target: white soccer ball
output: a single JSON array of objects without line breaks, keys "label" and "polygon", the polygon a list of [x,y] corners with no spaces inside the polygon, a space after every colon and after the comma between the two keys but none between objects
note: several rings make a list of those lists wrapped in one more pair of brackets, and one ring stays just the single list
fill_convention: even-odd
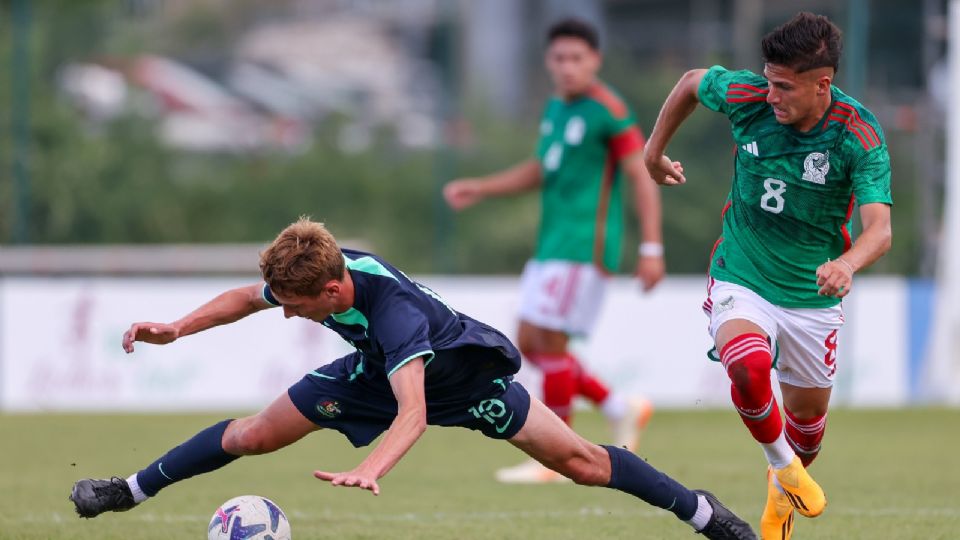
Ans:
[{"label": "white soccer ball", "polygon": [[245,495],[233,498],[223,503],[216,511],[212,517],[208,526],[208,540],[290,540],[292,535],[289,523],[283,511],[272,501],[263,497],[252,495]]}]

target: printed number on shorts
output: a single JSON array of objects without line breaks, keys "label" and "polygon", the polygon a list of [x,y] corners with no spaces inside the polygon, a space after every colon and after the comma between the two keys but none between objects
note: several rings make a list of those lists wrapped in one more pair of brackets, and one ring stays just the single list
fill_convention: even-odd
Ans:
[{"label": "printed number on shorts", "polygon": [[493,425],[499,433],[503,433],[509,425],[513,417],[512,413],[501,425],[497,422],[505,415],[507,410],[505,405],[500,399],[487,399],[482,401],[477,406],[467,409],[478,419],[483,419]]},{"label": "printed number on shorts", "polygon": [[831,376],[836,372],[836,366],[838,339],[838,330],[833,330],[827,337],[824,342],[827,351],[824,357],[824,363],[827,367],[831,367]]},{"label": "printed number on shorts", "polygon": [[772,213],[778,214],[783,211],[785,202],[783,196],[786,191],[786,182],[778,179],[768,178],[764,182],[764,186],[765,192],[760,200],[760,204],[761,208]]}]

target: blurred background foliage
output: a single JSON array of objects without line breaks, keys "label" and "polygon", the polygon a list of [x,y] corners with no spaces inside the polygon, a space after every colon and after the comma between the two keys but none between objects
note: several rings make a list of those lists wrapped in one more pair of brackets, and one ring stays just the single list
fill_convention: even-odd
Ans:
[{"label": "blurred background foliage", "polygon": [[[539,64],[541,36],[530,37],[530,86],[542,91],[514,115],[495,114],[487,103],[463,97],[452,82],[437,111],[440,137],[434,145],[418,148],[402,147],[390,126],[374,128],[371,143],[359,151],[344,152],[340,134],[351,118],[336,112],[309,126],[311,138],[294,152],[197,153],[179,150],[162,143],[152,119],[132,109],[105,123],[93,123],[61,97],[56,84],[63,64],[91,58],[129,58],[144,51],[178,58],[214,76],[229,57],[234,36],[273,13],[263,2],[239,1],[226,10],[206,1],[161,19],[153,16],[152,2],[78,1],[0,2],[0,78],[15,84],[0,84],[0,172],[0,242],[65,243],[265,242],[302,213],[325,222],[340,239],[355,239],[412,272],[517,273],[532,250],[540,208],[537,194],[491,201],[455,216],[443,203],[439,191],[448,179],[489,173],[529,157],[534,149],[539,108],[550,86]],[[686,186],[662,190],[668,270],[673,273],[701,273],[720,227],[719,212],[730,184],[733,145],[725,119],[702,109],[691,118],[673,142],[668,154],[684,162],[689,181]],[[914,182],[918,169],[911,131],[886,129],[894,171],[894,249],[875,269],[880,272],[918,274],[919,230]],[[667,93],[688,64],[642,59],[613,40],[602,75],[631,103],[643,129],[648,132]],[[421,53],[440,62],[441,75],[457,67],[443,64],[450,35],[458,27],[429,27]],[[27,167],[28,193],[18,195],[13,172],[17,158]],[[14,26],[25,8],[30,25],[19,42]],[[13,129],[18,113],[28,121],[25,138]],[[25,232],[17,239],[14,215],[27,216]],[[635,259],[634,250],[625,248],[623,271],[629,271]],[[636,243],[633,213],[627,247]],[[26,82],[27,95],[18,95],[18,86]],[[718,55],[713,62],[730,61]]]}]

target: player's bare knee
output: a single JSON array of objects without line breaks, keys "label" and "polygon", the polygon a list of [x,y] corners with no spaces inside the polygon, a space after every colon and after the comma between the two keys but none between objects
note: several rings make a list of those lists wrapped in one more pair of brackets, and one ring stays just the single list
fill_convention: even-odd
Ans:
[{"label": "player's bare knee", "polygon": [[229,425],[223,439],[223,447],[226,452],[236,455],[255,455],[267,453],[276,449],[269,427],[262,422],[257,421],[256,417],[250,417],[236,420]]},{"label": "player's bare knee", "polygon": [[537,352],[538,346],[533,330],[522,323],[519,328],[517,337],[516,344],[522,355],[528,358]]},{"label": "player's bare knee", "polygon": [[532,340],[526,339],[519,339],[517,344],[518,348],[522,355],[528,359],[533,360],[537,352],[538,352]]},{"label": "player's bare knee", "polygon": [[826,415],[828,411],[828,404],[824,403],[825,404],[807,404],[800,406],[785,406],[791,415],[798,420],[803,421],[820,418]]}]

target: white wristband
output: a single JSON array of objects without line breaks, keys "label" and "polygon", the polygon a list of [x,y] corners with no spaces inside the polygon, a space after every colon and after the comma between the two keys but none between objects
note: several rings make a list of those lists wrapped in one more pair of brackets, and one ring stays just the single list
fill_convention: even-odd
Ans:
[{"label": "white wristband", "polygon": [[641,257],[659,257],[664,255],[664,248],[661,243],[653,242],[643,242],[639,244],[638,252]]}]

